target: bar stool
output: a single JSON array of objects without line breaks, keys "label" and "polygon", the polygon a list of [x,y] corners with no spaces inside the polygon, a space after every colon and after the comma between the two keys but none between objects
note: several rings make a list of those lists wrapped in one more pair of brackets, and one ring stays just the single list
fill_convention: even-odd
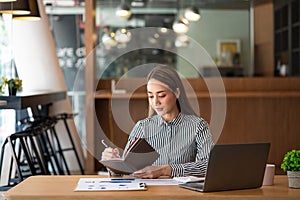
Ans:
[{"label": "bar stool", "polygon": [[70,113],[72,114],[66,113],[61,113],[54,116],[52,116],[52,119],[56,120],[57,122],[61,120],[63,121],[64,125],[68,135],[70,143],[71,143],[71,147],[69,148],[63,148],[62,150],[63,152],[68,151],[73,151],[75,155],[78,165],[80,169],[81,174],[84,174],[84,169],[80,160],[79,155],[74,142],[69,126],[67,120],[72,119],[78,114],[76,114]]},{"label": "bar stool", "polygon": [[[57,153],[57,150],[55,146],[54,141],[52,137],[53,122],[40,121],[39,123],[34,125],[33,128],[38,128],[42,129],[41,134],[36,134],[35,137],[37,138],[37,142],[42,152],[45,159],[45,161],[48,167],[47,168],[47,173],[51,173],[55,175],[65,175],[62,164],[59,160]],[[65,163],[66,165],[66,162],[64,158]],[[57,138],[54,139],[57,140]]]},{"label": "bar stool", "polygon": [[47,161],[50,165],[54,174],[65,175],[65,173],[64,168],[69,176],[70,174],[69,168],[61,147],[60,141],[57,135],[55,128],[57,121],[53,119],[50,117],[41,117],[29,118],[31,117],[20,120],[21,124],[21,125],[24,129],[29,128],[33,129],[36,127],[41,127],[43,134],[39,136],[39,142],[43,149],[43,151],[47,159]]},{"label": "bar stool", "polygon": [[[19,121],[20,126],[23,127],[20,129],[25,129],[29,127],[32,127],[37,126],[42,124],[47,127],[47,125],[49,129],[47,130],[48,134],[45,134],[45,140],[50,140],[52,144],[53,142],[53,147],[57,147],[56,148],[52,150],[58,154],[61,159],[61,168],[65,167],[64,168],[69,176],[71,174],[67,163],[64,154],[64,152],[71,151],[73,151],[80,170],[81,174],[84,174],[84,169],[79,156],[78,152],[76,148],[75,143],[70,130],[67,120],[72,119],[78,114],[61,113],[56,115],[44,117],[45,116],[36,116],[33,118],[31,117],[25,118]],[[62,121],[66,130],[68,138],[70,142],[71,146],[69,147],[62,148],[58,135],[61,133],[57,133],[56,126],[60,120],[61,121]],[[58,168],[59,169],[58,173],[63,174],[62,170]],[[51,140],[51,139],[53,135],[54,140]],[[50,147],[50,154],[52,151]]]},{"label": "bar stool", "polygon": [[[47,172],[45,160],[44,161],[43,157],[42,149],[36,145],[35,136],[41,134],[43,130],[37,129],[27,129],[27,130],[14,133],[7,137],[3,143],[1,149],[0,170],[1,178],[5,177],[3,176],[4,172],[7,172],[7,179],[6,186],[2,186],[1,190],[6,190],[22,181],[26,178],[33,175],[45,175],[50,174]],[[4,167],[4,157],[8,155],[8,166]]]}]

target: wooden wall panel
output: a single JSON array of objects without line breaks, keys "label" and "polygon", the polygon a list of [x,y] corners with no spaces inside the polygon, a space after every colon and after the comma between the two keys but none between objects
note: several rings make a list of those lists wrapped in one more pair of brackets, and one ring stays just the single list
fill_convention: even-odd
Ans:
[{"label": "wooden wall panel", "polygon": [[274,32],[273,34],[274,28],[274,7],[272,1],[263,1],[256,3],[254,10],[254,45],[255,59],[254,57],[255,63],[255,75],[272,77],[274,74]]}]

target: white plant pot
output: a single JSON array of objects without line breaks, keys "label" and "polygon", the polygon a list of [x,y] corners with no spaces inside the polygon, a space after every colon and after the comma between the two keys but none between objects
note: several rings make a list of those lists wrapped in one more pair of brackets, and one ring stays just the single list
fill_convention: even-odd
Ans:
[{"label": "white plant pot", "polygon": [[287,171],[288,181],[289,187],[292,188],[300,188],[300,171],[292,172],[294,171]]}]

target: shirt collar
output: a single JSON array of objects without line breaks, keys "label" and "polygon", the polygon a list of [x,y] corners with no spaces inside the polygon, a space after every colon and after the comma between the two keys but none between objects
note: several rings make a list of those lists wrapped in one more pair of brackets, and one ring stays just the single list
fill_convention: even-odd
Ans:
[{"label": "shirt collar", "polygon": [[179,113],[173,120],[169,122],[165,122],[165,121],[161,116],[157,115],[157,119],[158,125],[164,125],[162,124],[173,125],[178,125],[182,122],[183,118],[183,114],[181,113]]}]

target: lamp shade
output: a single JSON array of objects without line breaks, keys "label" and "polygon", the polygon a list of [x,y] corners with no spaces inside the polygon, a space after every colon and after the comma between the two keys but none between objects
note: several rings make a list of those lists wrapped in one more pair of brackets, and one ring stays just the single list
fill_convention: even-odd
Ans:
[{"label": "lamp shade", "polygon": [[12,2],[17,0],[0,0],[0,3],[5,2]]},{"label": "lamp shade", "polygon": [[40,15],[39,8],[37,0],[28,0],[29,4],[30,12],[30,14],[26,15],[13,15],[13,20],[22,20],[33,21],[37,21],[41,19]]},{"label": "lamp shade", "polygon": [[173,23],[173,30],[177,33],[185,33],[187,32],[189,28],[189,24],[188,20],[182,17],[181,17]]},{"label": "lamp shade", "polygon": [[197,7],[193,6],[188,8],[185,11],[184,15],[187,20],[192,21],[198,21],[201,17],[200,12],[199,14],[199,9]]},{"label": "lamp shade", "polygon": [[130,8],[127,4],[123,3],[121,5],[117,7],[116,14],[118,17],[123,18],[128,18],[132,15],[131,14]]},{"label": "lamp shade", "polygon": [[18,1],[10,2],[6,2],[0,3],[0,13],[6,14],[23,15],[30,14],[30,12],[28,0],[16,0]]}]

